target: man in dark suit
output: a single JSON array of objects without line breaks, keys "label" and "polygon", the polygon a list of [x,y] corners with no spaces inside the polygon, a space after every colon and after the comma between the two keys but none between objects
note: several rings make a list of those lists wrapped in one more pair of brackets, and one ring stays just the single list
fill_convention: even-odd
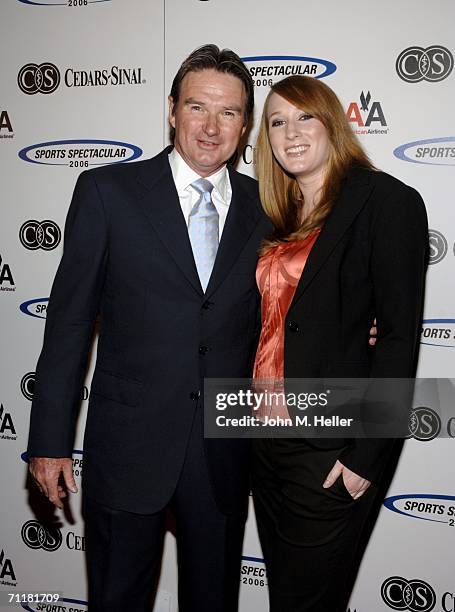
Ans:
[{"label": "man in dark suit", "polygon": [[38,363],[29,437],[30,470],[41,491],[60,509],[67,489],[75,492],[71,459],[79,402],[95,321],[99,316],[100,332],[84,441],[84,505],[89,583],[89,609],[93,611],[145,611],[158,574],[166,510],[171,505],[176,516],[179,571],[179,610],[184,611],[236,611],[237,605],[241,548],[248,501],[249,442],[203,438],[202,390],[204,377],[249,377],[256,343],[258,295],[254,280],[258,245],[270,228],[258,201],[256,182],[225,166],[237,147],[253,108],[253,83],[247,69],[235,53],[208,44],[192,53],[183,63],[174,80],[169,98],[170,123],[174,131],[174,145],[150,160],[102,167],[82,173],[77,181],[65,228],[65,248],[50,297],[43,349]]}]

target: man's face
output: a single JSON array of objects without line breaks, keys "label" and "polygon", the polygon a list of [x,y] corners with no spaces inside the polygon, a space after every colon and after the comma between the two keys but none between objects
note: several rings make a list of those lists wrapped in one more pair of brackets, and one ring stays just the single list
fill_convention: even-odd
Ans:
[{"label": "man's face", "polygon": [[169,121],[175,130],[174,145],[178,152],[189,166],[202,177],[210,176],[225,164],[234,153],[245,130],[244,119],[246,96],[242,81],[233,75],[219,72],[212,69],[207,69],[197,72],[190,72],[182,79],[179,102],[175,105],[171,96],[169,96]]}]

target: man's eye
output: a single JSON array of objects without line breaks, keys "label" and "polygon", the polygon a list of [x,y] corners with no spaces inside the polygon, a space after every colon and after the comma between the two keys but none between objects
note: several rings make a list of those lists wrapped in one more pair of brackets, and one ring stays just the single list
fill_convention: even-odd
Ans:
[{"label": "man's eye", "polygon": [[199,111],[202,110],[201,106],[199,105],[191,105],[191,110]]},{"label": "man's eye", "polygon": [[224,114],[225,116],[230,117],[234,117],[235,115],[236,114],[232,111],[225,111]]}]

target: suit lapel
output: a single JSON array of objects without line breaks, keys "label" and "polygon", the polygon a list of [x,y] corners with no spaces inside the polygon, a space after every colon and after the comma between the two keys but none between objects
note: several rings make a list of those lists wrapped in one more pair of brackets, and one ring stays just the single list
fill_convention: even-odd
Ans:
[{"label": "suit lapel", "polygon": [[[139,204],[159,238],[167,249],[182,272],[197,292],[204,296],[195,264],[187,227],[182,211],[169,164],[168,157],[171,147],[167,147],[163,152],[141,167],[138,177],[139,183],[148,189],[139,198]],[[243,187],[236,171],[228,168],[232,191],[232,197],[211,277],[206,292],[206,296],[213,293],[220,284],[224,281],[261,217],[257,203]]]},{"label": "suit lapel", "polygon": [[171,147],[167,147],[160,155],[149,162],[154,166],[143,168],[139,175],[139,181],[148,189],[139,201],[141,207],[159,238],[171,255],[177,265],[197,292],[203,294],[192,251],[187,228],[170,168],[168,157]]},{"label": "suit lapel", "polygon": [[257,203],[242,186],[236,171],[228,167],[232,191],[232,196],[228,214],[226,220],[212,273],[207,287],[206,296],[212,294],[225,279],[243,249],[260,218],[260,214]]},{"label": "suit lapel", "polygon": [[353,222],[367,201],[372,189],[369,178],[369,173],[361,169],[353,171],[346,181],[339,198],[334,205],[333,209],[312,249],[305,266],[294,296],[292,304],[299,300]]}]

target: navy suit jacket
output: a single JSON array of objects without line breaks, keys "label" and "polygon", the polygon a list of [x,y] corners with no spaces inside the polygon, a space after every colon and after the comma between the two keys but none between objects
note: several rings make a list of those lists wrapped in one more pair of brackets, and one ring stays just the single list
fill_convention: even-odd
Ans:
[{"label": "navy suit jacket", "polygon": [[[250,377],[257,339],[259,297],[255,281],[257,250],[270,225],[260,206],[256,181],[229,168],[233,195],[214,267],[205,295],[201,288],[184,219],[168,161],[169,148],[152,159],[129,164],[110,165],[83,172],[78,179],[66,222],[64,252],[51,292],[43,348],[37,368],[28,450],[30,456],[71,457],[82,386],[97,317],[100,325],[96,365],[91,390],[84,444],[84,484],[86,495],[112,507],[140,513],[155,513],[169,501],[179,476],[194,416],[200,403],[204,377]],[[226,513],[240,511],[247,502],[249,462],[249,441],[213,439],[204,441],[208,466],[218,506]]]}]

